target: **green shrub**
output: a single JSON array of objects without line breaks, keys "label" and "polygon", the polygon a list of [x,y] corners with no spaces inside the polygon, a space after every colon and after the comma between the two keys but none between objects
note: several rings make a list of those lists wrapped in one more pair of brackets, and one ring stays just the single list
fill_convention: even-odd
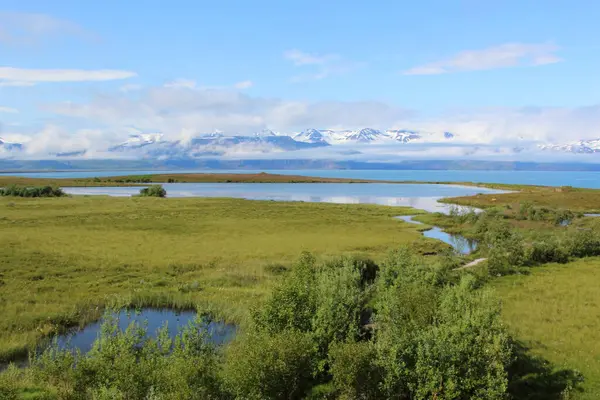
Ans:
[{"label": "green shrub", "polygon": [[330,371],[333,378],[333,385],[340,399],[346,399],[350,400],[357,399],[378,399],[382,398],[382,394],[379,389],[382,371],[376,363],[376,349],[373,342],[350,342],[338,343],[332,346],[329,353],[329,362],[331,366]]},{"label": "green shrub", "polygon": [[581,257],[596,256],[600,255],[600,233],[592,230],[578,230],[569,232],[566,242],[566,247],[569,254],[575,257]]},{"label": "green shrub", "polygon": [[62,189],[57,187],[49,186],[29,187],[12,185],[5,188],[0,188],[0,196],[27,197],[61,197],[66,195]]},{"label": "green shrub", "polygon": [[569,255],[566,249],[560,245],[555,238],[548,238],[550,239],[539,241],[535,241],[528,250],[526,257],[530,264],[541,264],[554,262],[559,263],[566,263],[569,259]]},{"label": "green shrub", "polygon": [[[377,319],[378,326],[376,343],[378,364],[383,374],[382,382],[383,398],[440,399],[504,399],[508,381],[506,370],[511,358],[511,350],[507,335],[501,323],[499,303],[487,291],[477,290],[474,279],[466,276],[459,285],[447,287],[437,294],[432,291],[430,297],[424,296],[427,290],[424,286],[411,285],[418,296],[406,296],[384,311]],[[414,311],[424,299],[430,299],[426,307],[428,312],[407,313],[401,305],[410,306]],[[395,296],[387,296],[388,301],[394,301]]]},{"label": "green shrub", "polygon": [[158,197],[162,198],[166,197],[167,193],[165,189],[164,189],[162,185],[151,185],[150,187],[144,188],[140,190],[139,196],[146,197]]},{"label": "green shrub", "polygon": [[367,299],[366,294],[362,289],[361,278],[360,264],[349,258],[344,258],[335,263],[327,265],[317,276],[314,295],[316,306],[311,325],[311,330],[322,352],[322,357],[326,358],[328,347],[331,343],[349,340],[353,341],[358,340],[361,332],[361,315]]},{"label": "green shrub", "polygon": [[573,220],[576,216],[572,211],[568,210],[557,210],[554,214],[554,223],[557,225],[569,225]]},{"label": "green shrub", "polygon": [[303,399],[313,384],[313,375],[315,368],[315,354],[316,350],[310,335],[293,330],[289,330],[284,332],[272,334],[265,332],[257,332],[251,333],[230,345],[227,351],[224,372],[224,377],[228,388],[238,399]]},{"label": "green shrub", "polygon": [[15,366],[11,366],[6,370],[0,372],[0,399],[7,400],[15,400],[19,398],[19,392],[17,372]]},{"label": "green shrub", "polygon": [[37,380],[57,389],[61,398],[85,399],[90,398],[113,398],[136,399],[154,398],[169,399],[220,399],[224,396],[218,374],[216,349],[208,341],[204,321],[198,319],[183,330],[175,340],[170,339],[166,328],[159,331],[155,339],[147,337],[145,327],[132,323],[126,331],[120,331],[116,320],[107,315],[99,339],[95,342],[91,351],[86,354],[76,353],[51,347],[33,360],[32,367]]},{"label": "green shrub", "polygon": [[270,296],[261,308],[253,312],[253,319],[258,327],[272,333],[278,333],[290,328],[304,332],[310,331],[312,327],[312,318],[316,310],[316,304],[314,296],[314,287],[316,280],[315,258],[310,253],[304,253],[283,282],[275,288]]}]

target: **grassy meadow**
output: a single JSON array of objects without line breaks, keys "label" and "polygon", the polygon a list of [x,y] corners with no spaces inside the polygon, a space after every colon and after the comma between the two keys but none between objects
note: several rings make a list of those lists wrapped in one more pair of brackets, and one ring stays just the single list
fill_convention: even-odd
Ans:
[{"label": "grassy meadow", "polygon": [[576,393],[575,398],[589,400],[600,398],[600,301],[598,297],[598,289],[600,282],[600,257],[583,259],[564,265],[553,264],[532,270],[531,274],[506,276],[494,281],[493,285],[503,302],[503,317],[509,328],[533,353],[540,356],[554,364],[555,373],[559,376],[562,369],[575,369],[581,372],[584,378],[582,393]]},{"label": "grassy meadow", "polygon": [[238,200],[234,199],[199,199],[115,198],[95,197],[33,198],[0,198],[0,352],[0,359],[8,359],[22,353],[40,338],[70,325],[83,324],[99,316],[104,305],[111,303],[188,307],[200,304],[229,319],[241,321],[245,318],[249,307],[263,298],[273,283],[303,251],[310,251],[320,257],[353,254],[379,259],[392,248],[408,243],[427,250],[445,248],[443,243],[421,237],[417,226],[391,218],[416,210],[394,207]]},{"label": "grassy meadow", "polygon": [[485,185],[486,187],[502,189],[512,191],[510,193],[494,194],[480,194],[473,196],[456,197],[443,200],[444,202],[481,208],[502,207],[514,210],[518,209],[520,204],[527,202],[531,203],[538,207],[547,207],[557,209],[569,209],[573,211],[594,212],[600,212],[600,190],[566,187],[548,187],[521,185]]}]

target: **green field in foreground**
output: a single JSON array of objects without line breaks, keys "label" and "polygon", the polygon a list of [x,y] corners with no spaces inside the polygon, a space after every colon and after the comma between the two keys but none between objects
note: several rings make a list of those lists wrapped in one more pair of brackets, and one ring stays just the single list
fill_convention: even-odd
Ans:
[{"label": "green field in foreground", "polygon": [[275,279],[306,249],[321,257],[345,254],[358,254],[378,259],[392,248],[410,242],[429,250],[446,246],[437,241],[423,238],[414,225],[395,220],[393,216],[416,212],[408,208],[378,206],[188,198],[179,199],[86,197],[37,199],[0,198],[0,358],[16,356],[41,337],[69,325],[82,324],[98,317],[102,306],[116,300],[125,304],[189,307],[195,305],[215,307],[215,312],[229,319],[243,320],[249,307],[264,296]]},{"label": "green field in foreground", "polygon": [[578,369],[583,375],[585,380],[583,386],[585,392],[576,394],[575,398],[590,400],[600,398],[600,301],[597,290],[600,286],[600,258],[586,258],[564,265],[549,265],[531,270],[531,275],[521,276],[506,276],[493,282],[503,302],[503,317],[513,333],[535,354],[539,355],[553,363],[559,377],[561,369]]}]

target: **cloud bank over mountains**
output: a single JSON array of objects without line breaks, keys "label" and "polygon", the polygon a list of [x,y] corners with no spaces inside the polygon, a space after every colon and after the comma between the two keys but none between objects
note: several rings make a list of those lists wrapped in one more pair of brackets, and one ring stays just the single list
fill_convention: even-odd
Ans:
[{"label": "cloud bank over mountains", "polygon": [[[0,132],[3,142],[23,144],[23,148],[16,152],[16,146],[0,148],[0,158],[46,158],[50,155],[93,158],[130,157],[175,157],[312,158],[394,160],[405,158],[537,160],[541,157],[547,161],[577,158],[585,162],[599,162],[596,147],[569,145],[573,142],[600,138],[600,106],[576,108],[493,108],[456,112],[448,116],[422,117],[417,111],[380,102],[308,102],[251,96],[242,92],[250,84],[235,84],[228,88],[201,88],[194,81],[180,79],[163,85],[126,91],[120,90],[97,95],[91,101],[50,103],[43,105],[43,110],[54,116],[37,129],[5,124]],[[301,143],[314,143],[299,134],[315,127],[330,138],[323,141],[330,146],[306,146]],[[149,134],[156,139],[142,150],[108,151],[123,143],[134,143]],[[417,137],[408,140],[398,139],[398,131],[414,131]],[[1,107],[0,121],[8,115],[18,115],[12,108]],[[363,139],[371,131],[374,139]]]},{"label": "cloud bank over mountains", "polygon": [[[242,92],[251,83],[243,82],[242,89],[236,89],[237,83],[229,88],[199,88],[194,81],[180,79],[158,86],[98,94],[89,101],[48,103],[42,106],[44,111],[54,116],[37,129],[4,124],[0,135],[6,141],[25,142],[27,157],[40,156],[46,154],[86,150],[88,155],[101,153],[112,146],[127,140],[129,135],[140,133],[161,133],[164,141],[180,141],[186,144],[197,137],[216,132],[224,136],[250,136],[267,129],[292,137],[309,128],[355,131],[366,128],[385,131],[403,129],[435,133],[450,132],[456,135],[452,143],[443,143],[426,151],[420,150],[421,156],[440,156],[456,153],[456,146],[517,148],[534,144],[561,144],[577,140],[597,139],[600,135],[600,106],[573,108],[534,107],[526,108],[492,108],[455,112],[446,116],[424,117],[414,110],[374,101],[356,102],[331,101],[311,102],[252,96]],[[349,143],[360,153],[380,153],[387,149],[389,154],[396,154],[401,143],[375,141],[370,147],[361,142]],[[1,107],[0,121],[16,114],[13,108]]]}]

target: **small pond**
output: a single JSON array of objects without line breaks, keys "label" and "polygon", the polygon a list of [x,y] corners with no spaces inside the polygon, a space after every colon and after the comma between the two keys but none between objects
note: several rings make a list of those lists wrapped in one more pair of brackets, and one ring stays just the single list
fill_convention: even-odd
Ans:
[{"label": "small pond", "polygon": [[[430,229],[421,233],[426,237],[440,240],[452,246],[454,249],[462,254],[469,254],[477,249],[477,244],[475,241],[468,239],[461,235],[454,234],[450,234],[444,231],[440,227],[434,226]],[[414,216],[399,216],[397,218],[403,221],[414,224],[423,225],[421,222],[414,220]]]},{"label": "small pond", "polygon": [[[154,337],[159,329],[167,325],[169,335],[172,339],[176,337],[178,333],[196,318],[196,311],[179,311],[167,309],[155,309],[147,308],[140,310],[123,310],[114,316],[118,319],[119,329],[123,331],[133,322],[140,326],[146,326],[148,336]],[[90,351],[93,344],[100,334],[103,319],[90,324],[80,330],[76,330],[57,337],[57,343],[60,348],[67,349],[78,349],[84,353]],[[226,343],[234,338],[236,331],[236,326],[232,324],[227,324],[220,322],[211,321],[206,326],[209,341],[217,345]]]},{"label": "small pond", "polygon": [[[169,337],[173,339],[191,322],[195,320],[197,313],[193,311],[180,311],[168,309],[160,309],[146,308],[141,310],[125,309],[115,314],[120,331],[125,331],[133,321],[139,326],[146,327],[147,337],[155,337],[158,330],[166,325],[168,330]],[[100,319],[78,330],[72,330],[65,334],[55,337],[58,347],[62,349],[74,350],[78,349],[83,353],[90,351],[95,340],[99,337],[104,320]],[[237,330],[236,325],[216,321],[212,321],[204,326],[207,331],[209,341],[217,346],[227,343],[233,339]],[[25,367],[29,364],[26,357],[12,361],[17,367]],[[54,341],[49,340],[38,347],[41,351]],[[0,363],[0,371],[7,367],[7,363]]]}]

